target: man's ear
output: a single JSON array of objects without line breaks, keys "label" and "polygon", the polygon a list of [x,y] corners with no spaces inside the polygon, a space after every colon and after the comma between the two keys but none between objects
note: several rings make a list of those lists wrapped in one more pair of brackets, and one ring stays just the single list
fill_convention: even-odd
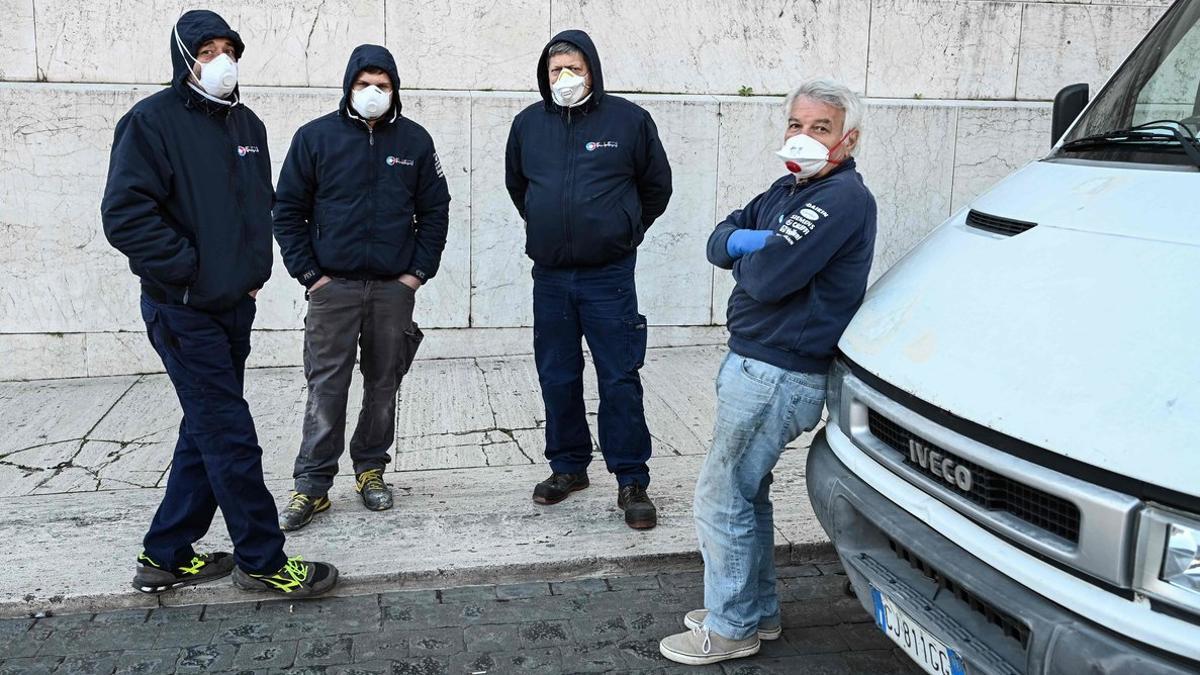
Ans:
[{"label": "man's ear", "polygon": [[847,136],[843,146],[846,155],[848,156],[851,152],[857,148],[860,132],[858,129],[853,129]]}]

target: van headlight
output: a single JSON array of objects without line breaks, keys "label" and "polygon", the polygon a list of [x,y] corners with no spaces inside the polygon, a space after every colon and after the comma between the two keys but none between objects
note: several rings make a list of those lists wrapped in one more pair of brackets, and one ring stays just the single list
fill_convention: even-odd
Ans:
[{"label": "van headlight", "polygon": [[1172,523],[1167,526],[1167,542],[1160,579],[1171,585],[1200,595],[1200,529]]},{"label": "van headlight", "polygon": [[1142,511],[1139,528],[1138,551],[1135,573],[1135,587],[1148,596],[1170,603],[1193,612],[1200,613],[1200,517],[1151,506]]},{"label": "van headlight", "polygon": [[827,378],[826,406],[829,414],[828,426],[840,428],[842,417],[842,392],[845,380],[849,370],[845,363],[839,359],[835,358],[830,367]]}]

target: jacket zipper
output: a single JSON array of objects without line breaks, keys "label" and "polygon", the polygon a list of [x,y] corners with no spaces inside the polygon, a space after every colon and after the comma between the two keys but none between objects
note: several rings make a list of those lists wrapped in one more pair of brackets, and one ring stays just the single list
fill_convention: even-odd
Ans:
[{"label": "jacket zipper", "polygon": [[367,224],[367,235],[366,239],[367,245],[363,247],[364,259],[364,269],[370,270],[370,254],[372,247],[372,233],[375,228],[377,215],[376,202],[376,153],[374,137],[374,130],[371,124],[364,122],[368,126],[369,144],[369,160],[368,181],[369,209],[370,215]]},{"label": "jacket zipper", "polygon": [[574,141],[575,127],[570,108],[568,108],[566,114],[566,124],[567,128],[566,143],[567,168],[562,201],[563,225],[568,265],[574,265],[574,255],[571,231],[570,206],[571,198],[574,193],[574,170],[575,164]]}]

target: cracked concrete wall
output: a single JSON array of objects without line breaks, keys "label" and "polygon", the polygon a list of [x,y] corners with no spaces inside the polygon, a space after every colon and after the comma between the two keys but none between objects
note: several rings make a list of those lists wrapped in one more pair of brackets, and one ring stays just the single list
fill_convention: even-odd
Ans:
[{"label": "cracked concrete wall", "polygon": [[[422,357],[528,353],[531,321],[529,263],[523,254],[523,230],[503,188],[503,142],[513,115],[536,98],[533,73],[538,53],[552,33],[570,26],[590,30],[604,59],[607,83],[652,111],[672,160],[677,190],[669,210],[648,234],[639,269],[639,295],[656,345],[720,342],[730,278],[706,265],[702,246],[715,221],[744,204],[781,172],[772,155],[782,136],[781,95],[801,77],[823,73],[837,75],[869,98],[860,168],[880,203],[880,227],[875,279],[933,227],[1009,171],[1038,157],[1049,146],[1049,99],[1062,84],[1085,80],[1097,86],[1161,14],[1167,0],[1044,0],[1033,2],[978,0],[828,0],[821,2],[694,0],[666,4],[621,0],[517,0],[508,3],[431,1],[416,6],[391,0],[302,0],[286,3],[220,0],[206,5],[226,16],[249,44],[240,68],[246,102],[267,122],[276,169],[297,126],[335,106],[345,57],[361,41],[387,44],[399,60],[406,114],[430,129],[448,172],[453,201],[450,236],[441,274],[420,296],[417,320],[433,330]],[[0,147],[0,380],[155,372],[161,368],[143,336],[136,309],[136,282],[100,233],[98,210],[113,126],[122,113],[169,77],[168,38],[173,18],[190,3],[174,0],[130,0],[84,3],[61,0],[0,0],[0,31]],[[253,366],[299,364],[304,297],[277,259],[275,276],[261,293]]]}]

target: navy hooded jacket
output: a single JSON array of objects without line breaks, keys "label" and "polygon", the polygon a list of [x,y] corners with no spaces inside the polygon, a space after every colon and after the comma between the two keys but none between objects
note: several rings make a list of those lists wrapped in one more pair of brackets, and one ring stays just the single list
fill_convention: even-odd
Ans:
[{"label": "navy hooded jacket", "polygon": [[266,131],[260,119],[241,103],[236,89],[226,103],[211,100],[188,84],[194,57],[202,43],[219,37],[231,40],[240,59],[245,45],[221,17],[208,10],[189,11],[179,19],[170,37],[173,72],[171,86],[137,103],[116,125],[101,213],[104,231],[109,243],[128,257],[131,270],[142,279],[143,292],[162,302],[179,303],[210,311],[229,309],[251,290],[261,288],[272,272],[271,213],[273,194]]},{"label": "navy hooded jacket", "polygon": [[[876,227],[876,202],[857,171],[851,158],[820,179],[797,182],[791,174],[780,179],[741,210],[733,212],[715,228],[708,241],[707,253],[710,263],[732,271],[737,283],[729,299],[727,318],[730,349],[740,355],[793,371],[820,373],[826,372],[842,333],[863,301],[873,256]],[[764,248],[737,258],[730,257],[726,242],[736,229],[773,230]]]},{"label": "navy hooded jacket", "polygon": [[[323,275],[359,279],[393,279],[407,272],[425,281],[435,277],[446,241],[450,195],[432,139],[422,126],[402,116],[397,67],[386,47],[362,44],[352,52],[344,74],[343,95],[339,109],[308,123],[296,132],[279,177],[274,228],[286,268],[292,276],[309,288]],[[351,107],[352,87],[359,73],[368,66],[384,69],[393,84],[392,106],[371,127]]]},{"label": "navy hooded jacket", "polygon": [[[526,107],[513,121],[506,149],[506,185],[513,202],[526,224],[526,252],[536,263],[551,267],[597,266],[620,259],[635,250],[642,241],[647,228],[665,211],[672,191],[670,166],[651,115],[637,104],[605,92],[600,59],[589,36],[584,31],[570,30],[557,34],[544,48],[536,70],[543,102]],[[553,102],[547,66],[549,46],[562,40],[576,46],[586,57],[593,86],[588,100],[574,108],[563,108]]]}]

